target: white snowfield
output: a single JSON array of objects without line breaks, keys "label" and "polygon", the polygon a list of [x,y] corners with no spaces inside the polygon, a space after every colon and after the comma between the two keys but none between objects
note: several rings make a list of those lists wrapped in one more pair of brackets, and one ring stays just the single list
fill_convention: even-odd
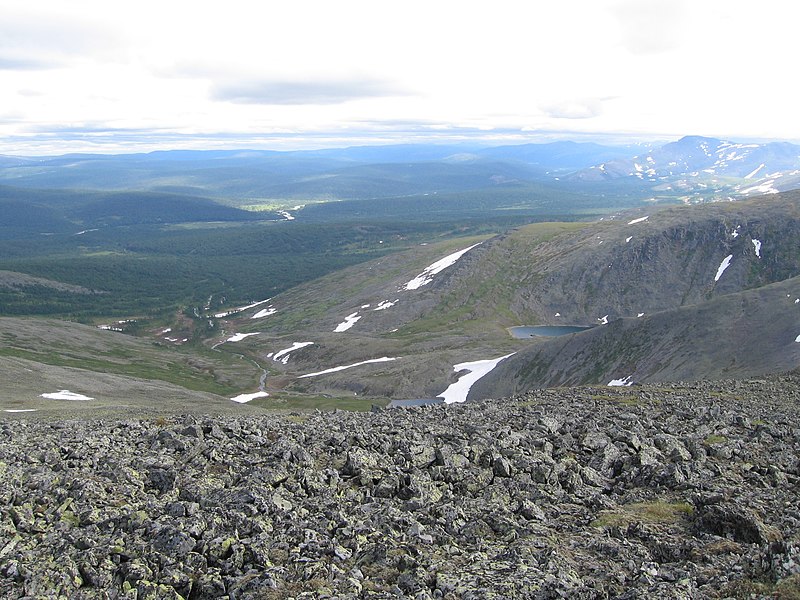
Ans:
[{"label": "white snowfield", "polygon": [[649,215],[640,218],[634,219],[628,222],[628,225],[631,225],[646,221],[648,218],[649,220]]},{"label": "white snowfield", "polygon": [[231,401],[242,404],[249,402],[257,398],[266,397],[270,395],[266,392],[260,391],[255,393],[247,394],[242,394],[231,398]]},{"label": "white snowfield", "polygon": [[250,308],[253,308],[269,301],[271,298],[265,300],[259,301],[245,306],[234,308],[228,311],[223,312],[214,314],[214,318],[223,318],[227,316],[241,312]]},{"label": "white snowfield", "polygon": [[385,310],[389,308],[390,308],[396,304],[399,300],[397,299],[393,301],[388,301],[388,300],[380,302],[374,309],[371,310],[375,311]]},{"label": "white snowfield", "polygon": [[752,179],[759,171],[765,167],[765,163],[760,163],[762,164],[743,178],[746,179]]},{"label": "white snowfield", "polygon": [[333,331],[338,333],[339,332],[343,332],[349,330],[361,318],[357,311],[345,317],[345,320],[337,325]]},{"label": "white snowfield", "polygon": [[68,390],[60,390],[59,392],[51,393],[44,393],[39,396],[47,399],[61,400],[78,401],[87,401],[95,399],[81,394],[75,393]]},{"label": "white snowfield", "polygon": [[39,409],[4,409],[3,413],[4,412],[9,413],[22,413],[31,412],[35,412]]},{"label": "white snowfield", "polygon": [[274,307],[270,307],[265,309],[262,309],[253,315],[250,319],[257,319],[266,317],[276,313],[277,311]]},{"label": "white snowfield", "polygon": [[513,353],[494,359],[488,359],[456,364],[453,368],[455,372],[466,370],[470,373],[463,375],[454,383],[448,386],[448,388],[437,396],[443,398],[445,403],[456,403],[465,402],[472,385],[495,368],[501,361],[513,355]]},{"label": "white snowfield", "polygon": [[[289,357],[290,353],[301,348],[314,344],[314,342],[294,342],[292,346],[279,351],[275,353],[272,357],[273,361],[278,361],[287,364]],[[281,356],[283,358],[281,361]]]},{"label": "white snowfield", "polygon": [[226,342],[236,342],[244,340],[248,337],[261,334],[259,331],[254,333],[237,333],[227,339]]},{"label": "white snowfield", "polygon": [[714,279],[715,282],[719,280],[724,272],[729,266],[734,255],[731,254],[724,258],[718,269]]},{"label": "white snowfield", "polygon": [[375,359],[371,359],[348,365],[340,366],[322,371],[307,374],[299,376],[299,378],[304,378],[313,377],[336,372],[360,366],[367,364],[387,362],[393,361],[399,359],[396,357],[382,357]]},{"label": "white snowfield", "polygon": [[621,379],[614,379],[609,382],[606,386],[631,386],[634,382],[630,380],[632,376],[628,376]]},{"label": "white snowfield", "polygon": [[772,186],[775,182],[775,178],[771,180],[768,180],[758,185],[743,189],[739,190],[743,194],[776,194],[780,192]]},{"label": "white snowfield", "polygon": [[800,335],[798,335],[795,339],[795,341],[796,343],[800,343]]},{"label": "white snowfield", "polygon": [[759,258],[761,258],[761,249],[762,243],[760,240],[756,239],[751,239],[752,243],[753,243],[756,255]]},{"label": "white snowfield", "polygon": [[435,262],[427,267],[416,277],[405,284],[402,289],[407,290],[414,290],[430,283],[435,275],[454,264],[466,253],[480,244],[480,242],[469,247],[451,254]]}]

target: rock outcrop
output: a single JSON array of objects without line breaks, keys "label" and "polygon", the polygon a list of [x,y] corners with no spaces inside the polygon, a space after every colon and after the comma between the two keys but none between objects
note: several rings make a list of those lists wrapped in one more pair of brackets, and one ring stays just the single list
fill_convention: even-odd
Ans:
[{"label": "rock outcrop", "polygon": [[797,597],[800,581],[800,381],[797,374],[768,379],[621,388],[542,389],[514,399],[408,409],[235,417],[178,417],[155,420],[52,421],[21,418],[0,422],[0,596],[8,598],[394,598],[630,598]]}]

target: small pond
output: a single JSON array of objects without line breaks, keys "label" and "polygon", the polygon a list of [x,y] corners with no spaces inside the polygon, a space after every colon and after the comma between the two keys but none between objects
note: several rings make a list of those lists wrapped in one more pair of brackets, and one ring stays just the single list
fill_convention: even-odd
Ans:
[{"label": "small pond", "polygon": [[546,337],[555,337],[584,331],[594,326],[579,326],[558,325],[554,326],[520,326],[507,328],[512,336],[517,339],[524,339],[541,336]]}]

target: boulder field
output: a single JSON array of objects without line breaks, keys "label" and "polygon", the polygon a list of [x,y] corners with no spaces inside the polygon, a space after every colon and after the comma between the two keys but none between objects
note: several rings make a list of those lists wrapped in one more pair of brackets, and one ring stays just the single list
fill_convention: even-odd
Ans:
[{"label": "boulder field", "polygon": [[516,398],[367,412],[266,413],[262,416],[177,416],[167,418],[57,421],[16,414],[0,422],[0,596],[7,598],[254,599],[259,598],[649,598],[800,597],[800,375],[796,373],[757,380],[538,390]]}]

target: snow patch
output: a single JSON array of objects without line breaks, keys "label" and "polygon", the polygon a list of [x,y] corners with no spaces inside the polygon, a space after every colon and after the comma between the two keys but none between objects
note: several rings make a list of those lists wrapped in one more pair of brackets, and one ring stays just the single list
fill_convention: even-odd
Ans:
[{"label": "snow patch", "polygon": [[274,308],[269,306],[269,308],[263,309],[254,314],[250,319],[257,319],[272,315],[278,311]]},{"label": "snow patch", "polygon": [[649,217],[649,215],[640,218],[634,219],[628,222],[628,225],[630,225],[646,221]]},{"label": "snow patch", "polygon": [[51,393],[45,393],[40,395],[40,397],[48,399],[60,400],[79,401],[84,401],[93,400],[94,398],[83,395],[82,394],[74,393],[68,390],[60,390],[59,392]]},{"label": "snow patch", "polygon": [[637,318],[640,318],[644,316],[645,314],[644,312],[640,312],[637,314]]},{"label": "snow patch", "polygon": [[9,413],[22,413],[31,412],[35,412],[39,409],[4,409],[3,413],[4,412]]},{"label": "snow patch", "polygon": [[761,254],[760,253],[762,244],[760,240],[756,239],[751,240],[754,246],[755,252],[757,257],[761,258]]},{"label": "snow patch", "polygon": [[630,242],[633,236],[630,236],[626,238],[625,242],[628,243]]},{"label": "snow patch", "polygon": [[358,312],[354,312],[346,317],[344,321],[340,323],[335,327],[334,332],[342,332],[346,331],[352,327],[361,317]]},{"label": "snow patch", "polygon": [[245,306],[234,308],[228,311],[223,312],[214,314],[214,318],[223,318],[227,316],[241,312],[250,308],[253,308],[269,301],[271,298],[265,300],[259,301]]},{"label": "snow patch", "polygon": [[731,233],[731,235],[734,239],[738,237],[739,235],[739,231],[741,227],[741,225],[738,225]]},{"label": "snow patch", "polygon": [[752,179],[759,171],[765,167],[765,166],[764,162],[762,164],[747,175],[743,178],[746,179]]},{"label": "snow patch", "polygon": [[614,379],[608,382],[607,386],[626,386],[624,387],[631,386],[634,382],[630,380],[632,376],[628,376],[621,379]]},{"label": "snow patch", "polygon": [[242,394],[231,398],[231,401],[242,404],[249,402],[257,398],[266,397],[270,395],[266,392],[260,391],[255,393],[247,394]]},{"label": "snow patch", "polygon": [[394,301],[383,301],[378,304],[373,310],[374,311],[386,310],[386,309],[390,308],[395,305],[398,301],[397,299]]},{"label": "snow patch", "polygon": [[795,341],[796,343],[800,343],[800,335],[798,335],[795,339]]},{"label": "snow patch", "polygon": [[449,386],[446,390],[436,397],[442,397],[447,404],[464,402],[473,384],[494,369],[498,363],[514,354],[513,353],[494,359],[481,360],[456,364],[453,368],[456,373],[465,370],[470,372],[459,377],[457,381]]},{"label": "snow patch", "polygon": [[757,193],[762,194],[776,194],[780,192],[772,186],[776,180],[768,180],[758,185],[748,188],[739,191],[743,194]]},{"label": "snow patch", "polygon": [[424,269],[418,276],[406,283],[402,289],[409,290],[417,289],[428,284],[433,280],[433,276],[439,273],[456,262],[466,253],[480,244],[480,242],[469,247],[451,254],[435,262]]},{"label": "snow patch", "polygon": [[724,272],[730,264],[733,257],[732,254],[724,258],[718,269],[714,279],[715,282],[719,280]]},{"label": "snow patch", "polygon": [[604,325],[608,323],[608,316],[610,315],[606,315],[602,317],[597,319],[601,325]]},{"label": "snow patch", "polygon": [[259,331],[254,333],[237,333],[227,339],[226,342],[236,342],[244,340],[248,337],[261,334]]},{"label": "snow patch", "polygon": [[281,362],[284,364],[288,364],[289,355],[296,350],[313,344],[315,342],[295,342],[288,348],[286,348],[277,352],[272,356],[272,360]]},{"label": "snow patch", "polygon": [[348,365],[340,366],[318,372],[311,373],[299,376],[299,378],[307,378],[327,374],[344,370],[360,366],[367,364],[387,362],[397,360],[397,357],[383,357],[375,359],[371,359]]}]

